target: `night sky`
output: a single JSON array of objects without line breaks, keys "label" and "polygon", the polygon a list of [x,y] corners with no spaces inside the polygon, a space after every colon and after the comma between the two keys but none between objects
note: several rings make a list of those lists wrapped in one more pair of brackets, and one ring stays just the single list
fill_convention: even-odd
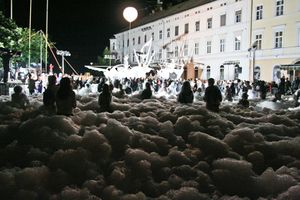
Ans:
[{"label": "night sky", "polygon": [[[63,50],[68,50],[73,55],[67,60],[77,69],[82,69],[83,66],[92,62],[96,62],[97,56],[101,55],[105,47],[109,45],[109,40],[112,36],[128,26],[128,22],[123,18],[122,13],[123,9],[128,6],[133,6],[137,8],[139,12],[139,17],[143,16],[150,11],[152,6],[158,1],[154,0],[130,0],[132,1],[117,0],[49,0],[49,37],[51,41],[55,42],[57,48]],[[32,10],[32,29],[45,31],[46,11],[46,0],[32,0],[33,7]],[[29,0],[14,0],[13,13],[13,18],[16,22],[18,26],[25,27],[29,27]],[[1,0],[1,9],[8,18],[10,15],[10,0]],[[173,1],[174,4],[179,1]],[[169,1],[165,1],[164,3],[171,2]]]}]

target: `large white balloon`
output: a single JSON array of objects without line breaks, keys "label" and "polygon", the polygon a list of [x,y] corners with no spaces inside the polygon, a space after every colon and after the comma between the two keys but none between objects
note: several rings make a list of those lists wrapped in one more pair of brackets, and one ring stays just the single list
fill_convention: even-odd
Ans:
[{"label": "large white balloon", "polygon": [[123,12],[123,16],[127,21],[131,23],[132,22],[137,18],[138,14],[137,10],[133,7],[128,7],[126,8],[125,8]]}]

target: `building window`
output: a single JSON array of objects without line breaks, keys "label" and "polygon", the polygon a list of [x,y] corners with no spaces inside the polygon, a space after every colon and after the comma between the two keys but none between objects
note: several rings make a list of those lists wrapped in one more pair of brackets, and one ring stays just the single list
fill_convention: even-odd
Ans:
[{"label": "building window", "polygon": [[235,39],[235,49],[236,51],[241,50],[241,37],[240,36],[236,36]]},{"label": "building window", "polygon": [[187,80],[187,68],[188,67],[184,66],[183,77],[184,80]]},{"label": "building window", "polygon": [[132,44],[135,45],[135,38],[132,39]]},{"label": "building window", "polygon": [[171,48],[167,47],[166,52],[167,56],[166,54],[167,58],[170,58],[170,49]]},{"label": "building window", "polygon": [[276,3],[276,16],[280,16],[283,15],[284,5],[284,0],[277,0]]},{"label": "building window", "polygon": [[138,40],[138,44],[142,43],[141,42],[141,39],[139,35]]},{"label": "building window", "polygon": [[198,79],[198,73],[199,75],[198,71],[198,67],[196,66],[194,69],[194,78],[195,80]]},{"label": "building window", "polygon": [[225,39],[220,39],[220,52],[224,52],[225,50]]},{"label": "building window", "polygon": [[239,77],[239,71],[240,67],[237,63],[234,68],[234,80],[237,80]]},{"label": "building window", "polygon": [[112,50],[115,50],[115,43],[113,43],[112,46]]},{"label": "building window", "polygon": [[207,53],[211,53],[211,46],[212,42],[211,41],[207,41]]},{"label": "building window", "polygon": [[263,17],[263,5],[259,5],[261,6],[257,6],[256,9],[256,20],[261,20]]},{"label": "building window", "polygon": [[195,43],[194,49],[194,53],[195,55],[199,55],[199,43]]},{"label": "building window", "polygon": [[144,35],[144,43],[148,42],[147,41],[147,35]]},{"label": "building window", "polygon": [[159,60],[162,59],[162,49],[159,49],[158,58]]},{"label": "building window", "polygon": [[257,34],[255,37],[257,45],[256,48],[257,50],[261,50],[262,48],[262,34]]},{"label": "building window", "polygon": [[220,16],[220,26],[225,26],[226,24],[226,14],[224,14]]},{"label": "building window", "polygon": [[160,30],[159,33],[159,39],[162,39],[162,30]]},{"label": "building window", "polygon": [[152,32],[151,35],[153,42],[154,40],[154,32]]},{"label": "building window", "polygon": [[224,71],[224,67],[222,64],[220,67],[220,80],[224,80],[224,73],[225,75]]},{"label": "building window", "polygon": [[184,32],[186,35],[189,31],[189,24],[187,24],[189,23],[185,24],[184,28]]},{"label": "building window", "polygon": [[206,71],[206,75],[208,80],[209,79],[211,75],[211,70],[210,66],[207,66]]},{"label": "building window", "polygon": [[196,21],[195,24],[195,29],[196,33],[198,31],[200,31],[200,21]]},{"label": "building window", "polygon": [[241,21],[242,14],[242,10],[239,10],[235,12],[235,23],[240,23]]},{"label": "building window", "polygon": [[178,47],[177,45],[175,48],[175,57],[178,57],[179,54]]},{"label": "building window", "polygon": [[122,43],[123,49],[125,46],[125,41],[123,39]]},{"label": "building window", "polygon": [[129,47],[129,39],[127,39],[127,47]]},{"label": "building window", "polygon": [[168,28],[167,31],[167,37],[170,37],[170,28]]},{"label": "building window", "polygon": [[175,26],[175,36],[178,36],[179,32],[179,26]]},{"label": "building window", "polygon": [[212,18],[208,18],[207,21],[207,28],[210,29],[212,28]]},{"label": "building window", "polygon": [[282,76],[281,75],[281,71],[280,66],[276,65],[275,65],[273,69],[273,81],[278,82],[279,82]]},{"label": "building window", "polygon": [[275,48],[282,48],[283,44],[282,46],[283,42],[283,32],[281,31],[277,31],[279,32],[275,32]]},{"label": "building window", "polygon": [[254,75],[253,73],[254,80],[260,80],[261,70],[259,66],[255,66],[254,71]]},{"label": "building window", "polygon": [[188,56],[188,45],[186,43],[184,46],[184,56]]}]

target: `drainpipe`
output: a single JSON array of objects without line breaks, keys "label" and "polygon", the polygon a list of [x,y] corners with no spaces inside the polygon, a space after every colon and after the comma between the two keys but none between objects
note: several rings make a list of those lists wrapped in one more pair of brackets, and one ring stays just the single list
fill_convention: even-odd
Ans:
[{"label": "drainpipe", "polygon": [[[249,35],[250,33],[249,40],[249,46],[251,49],[250,54],[251,56],[252,46],[252,35],[253,29],[252,31],[253,27],[252,28],[253,24],[253,0],[251,0],[250,11],[251,12],[250,15],[250,20]],[[253,67],[252,69],[252,65],[255,65],[253,64],[255,63],[251,63],[251,59],[249,59],[249,81],[253,81],[253,76],[254,66]]]}]

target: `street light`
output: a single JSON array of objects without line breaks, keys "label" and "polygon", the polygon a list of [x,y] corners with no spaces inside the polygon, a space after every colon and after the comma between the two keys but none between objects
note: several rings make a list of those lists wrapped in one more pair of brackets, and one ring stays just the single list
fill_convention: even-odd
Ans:
[{"label": "street light", "polygon": [[123,16],[126,20],[127,21],[129,22],[129,31],[131,28],[131,23],[137,18],[138,14],[137,10],[133,7],[129,7],[125,8],[123,12]]},{"label": "street light", "polygon": [[128,41],[129,39],[129,50],[128,48],[129,54],[129,58],[131,58],[130,53],[130,35],[131,23],[138,17],[138,13],[136,9],[137,8],[132,7],[129,7],[125,8],[123,12],[123,16],[125,19],[125,20],[129,22]]},{"label": "street light", "polygon": [[69,51],[57,50],[56,54],[62,56],[62,73],[64,76],[64,57],[67,56],[71,56],[71,53]]}]

